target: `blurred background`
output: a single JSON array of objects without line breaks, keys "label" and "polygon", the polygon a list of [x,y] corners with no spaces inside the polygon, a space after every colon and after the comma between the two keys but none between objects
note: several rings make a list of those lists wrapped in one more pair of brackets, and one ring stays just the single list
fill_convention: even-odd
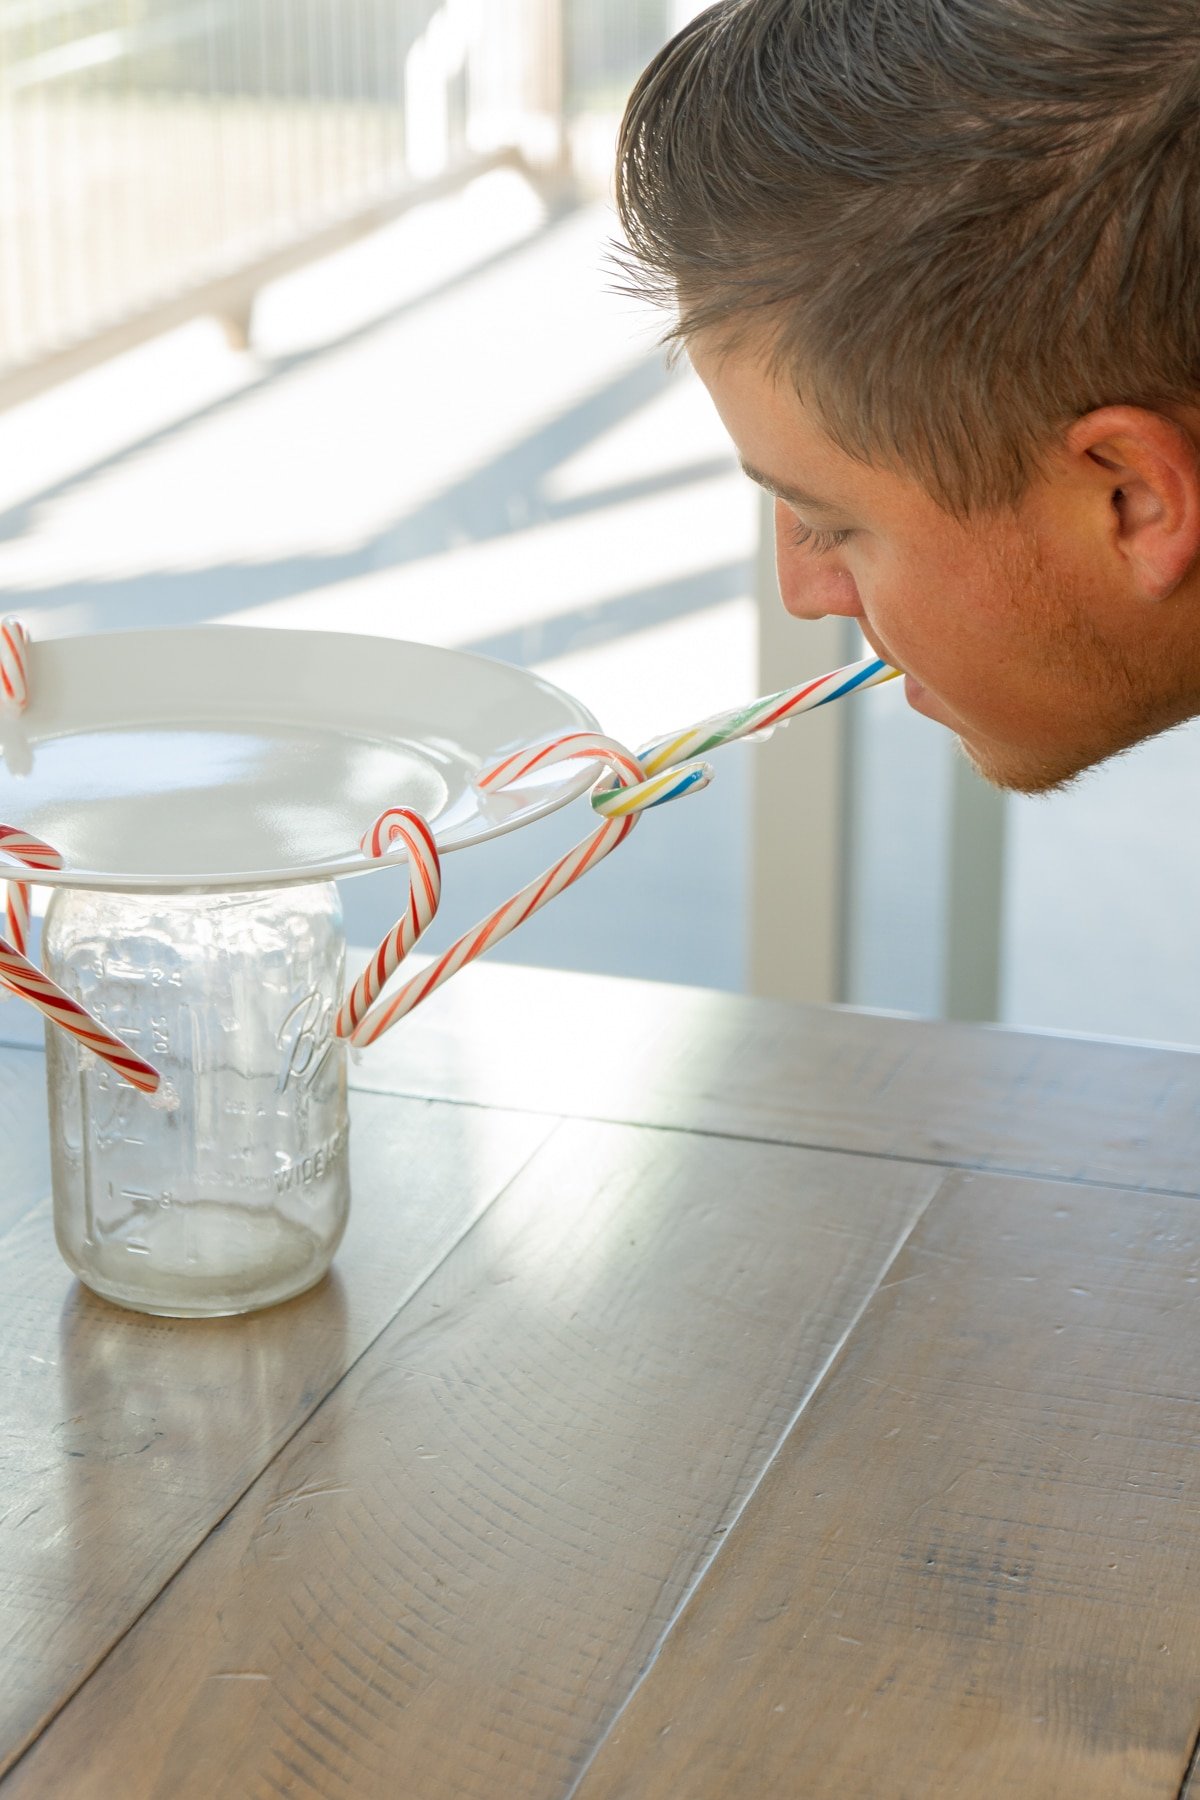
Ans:
[{"label": "blurred background", "polygon": [[[663,322],[613,291],[610,176],[615,125],[637,70],[698,6],[668,0],[0,0],[0,609],[23,615],[38,636],[212,620],[393,635],[467,649],[534,668],[586,701],[610,733],[634,743],[861,654],[842,620],[800,627],[778,609],[760,507],[687,365],[669,367],[656,341]],[[1200,789],[1200,728],[1175,731],[1048,800],[1002,800],[978,783],[946,737],[887,688],[716,758],[717,778],[704,795],[653,814],[621,851],[498,950],[522,961],[902,1011],[1177,1043],[1200,1043],[1200,847],[1180,826]],[[578,807],[450,861],[435,949],[585,833],[590,817]],[[352,941],[374,941],[401,909],[402,879],[385,874],[342,885]]]}]

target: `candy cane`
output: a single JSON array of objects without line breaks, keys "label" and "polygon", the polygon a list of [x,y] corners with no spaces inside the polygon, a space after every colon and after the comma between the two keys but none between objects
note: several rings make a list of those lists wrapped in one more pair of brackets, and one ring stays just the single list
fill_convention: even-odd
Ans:
[{"label": "candy cane", "polygon": [[13,881],[6,884],[5,915],[7,935],[17,952],[24,954],[28,947],[31,912],[31,884],[19,881]]},{"label": "candy cane", "polygon": [[[0,702],[14,710],[23,712],[29,701],[28,651],[29,633],[23,621],[11,615],[0,619]],[[12,882],[7,885],[5,900],[5,920],[9,936],[18,951],[23,953],[27,947],[31,910],[31,893],[29,883]],[[4,828],[10,835],[21,836],[10,828]],[[59,862],[39,866],[62,866]],[[37,845],[39,840],[30,839],[30,843]],[[19,856],[19,851],[9,851]]]},{"label": "candy cane", "polygon": [[136,1055],[4,938],[0,936],[0,982],[38,1009],[46,1017],[72,1035],[125,1078],[132,1086],[147,1094],[154,1094],[161,1085],[160,1075],[153,1067]]},{"label": "candy cane", "polygon": [[628,836],[643,811],[706,785],[712,774],[707,765],[695,764],[670,771],[656,781],[647,782],[640,761],[616,741],[584,733],[569,733],[506,759],[477,778],[478,787],[495,790],[516,782],[533,769],[584,756],[609,762],[621,787],[643,790],[640,804],[622,816],[609,818],[598,830],[462,937],[426,970],[406,983],[390,1001],[360,1020],[348,1035],[357,1048],[373,1043],[460,970],[492,947],[600,862]]},{"label": "candy cane", "polygon": [[58,851],[48,844],[19,828],[0,824],[0,853],[14,859],[35,870],[56,870],[63,868],[63,859]]},{"label": "candy cane", "polygon": [[[410,872],[409,902],[405,915],[381,943],[339,1013],[336,1027],[337,1035],[350,1038],[389,980],[432,921],[442,897],[440,861],[432,831],[421,815],[405,807],[385,810],[361,840],[361,848],[374,858],[382,858],[401,840],[407,850]],[[640,778],[640,766],[622,744],[589,732],[575,732],[514,752],[479,777],[476,785],[485,790],[504,787],[519,781],[540,766],[584,756],[621,765],[630,781]]]},{"label": "candy cane", "polygon": [[580,731],[560,735],[512,754],[482,773],[476,780],[476,786],[485,791],[502,789],[517,783],[535,770],[566,760],[581,758],[612,764],[628,777],[626,785],[643,782],[648,772],[637,758],[615,739],[592,733]]},{"label": "candy cane", "polygon": [[361,847],[372,857],[383,858],[400,842],[406,848],[410,873],[408,905],[404,916],[382,941],[339,1013],[336,1028],[338,1036],[349,1037],[361,1018],[374,1003],[384,986],[432,921],[440,904],[441,886],[440,860],[433,834],[423,817],[411,809],[399,807],[384,811],[361,841]]},{"label": "candy cane", "polygon": [[655,740],[638,754],[649,775],[678,764],[685,758],[703,755],[734,740],[769,731],[803,712],[810,711],[849,694],[896,678],[901,672],[879,658],[868,658],[723,714],[719,714],[683,732]]},{"label": "candy cane", "polygon": [[25,710],[29,699],[28,653],[29,631],[21,620],[11,615],[0,619],[0,700],[17,711]]},{"label": "candy cane", "polygon": [[[609,772],[594,787],[590,804],[606,821],[600,829],[459,940],[428,969],[406,983],[387,1004],[364,1012],[356,1004],[365,992],[362,981],[339,1016],[338,1031],[359,1048],[374,1042],[453,975],[517,927],[616,848],[645,811],[707,786],[713,772],[707,763],[690,759],[737,739],[766,732],[798,715],[854,692],[893,679],[900,672],[878,658],[870,658],[705,721],[689,730],[653,741],[636,756],[614,740],[583,731],[571,732],[511,754],[480,775],[476,785],[485,791],[498,791],[560,761],[584,757],[606,764]],[[397,951],[387,970],[390,976],[406,953],[402,923],[380,949],[380,958],[390,945]]]},{"label": "candy cane", "polygon": [[[0,936],[0,983],[73,1035],[141,1091],[150,1094],[157,1092],[161,1079],[157,1071],[139,1057],[39,969],[26,957],[29,921],[29,884],[16,881],[8,883],[6,910],[7,937]],[[63,858],[52,846],[16,827],[0,825],[0,852],[34,870],[54,870],[63,867]]]},{"label": "candy cane", "polygon": [[[16,827],[0,825],[0,853],[33,869],[49,870],[62,868],[62,858],[52,846]],[[17,952],[23,954],[27,950],[31,910],[31,886],[25,881],[10,881],[6,886],[5,915],[7,934]]]}]

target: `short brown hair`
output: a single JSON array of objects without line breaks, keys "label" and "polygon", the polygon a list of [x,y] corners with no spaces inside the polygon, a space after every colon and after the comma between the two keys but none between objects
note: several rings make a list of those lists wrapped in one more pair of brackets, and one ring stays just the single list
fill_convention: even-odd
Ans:
[{"label": "short brown hair", "polygon": [[696,17],[647,67],[629,101],[618,145],[617,202],[628,245],[619,253],[630,288],[678,308],[675,338],[718,324],[734,333],[761,322],[775,357],[842,449],[908,471],[953,511],[1013,503],[1022,493],[1046,446],[1070,420],[1104,403],[1166,406],[1200,399],[1200,4],[1192,0],[725,0]]}]

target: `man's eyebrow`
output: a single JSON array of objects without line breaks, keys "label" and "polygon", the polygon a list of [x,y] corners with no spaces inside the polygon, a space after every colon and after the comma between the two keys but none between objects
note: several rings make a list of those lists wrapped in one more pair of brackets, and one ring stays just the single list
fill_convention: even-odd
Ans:
[{"label": "man's eyebrow", "polygon": [[810,494],[779,481],[739,459],[743,473],[753,482],[775,497],[791,505],[806,509],[817,509],[825,511],[837,511],[833,502]]}]

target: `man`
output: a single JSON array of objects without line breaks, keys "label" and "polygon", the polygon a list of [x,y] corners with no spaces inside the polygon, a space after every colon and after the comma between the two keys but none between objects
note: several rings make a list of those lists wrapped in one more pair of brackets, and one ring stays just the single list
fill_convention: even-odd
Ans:
[{"label": "man", "polygon": [[798,617],[853,616],[876,651],[904,670],[910,704],[956,731],[976,767],[997,785],[1033,793],[1060,785],[1093,763],[1200,712],[1200,7],[1188,0],[885,0],[723,0],[691,21],[645,71],[629,103],[618,151],[618,195],[630,287],[664,302],[752,477],[775,495],[777,563],[783,604]]}]

